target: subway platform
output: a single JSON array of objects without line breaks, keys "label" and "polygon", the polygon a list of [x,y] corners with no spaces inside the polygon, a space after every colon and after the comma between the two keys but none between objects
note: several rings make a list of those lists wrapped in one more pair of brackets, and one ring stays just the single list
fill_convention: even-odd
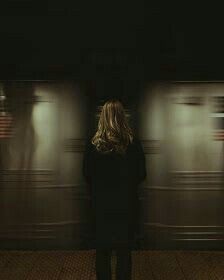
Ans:
[{"label": "subway platform", "polygon": [[[95,250],[59,251],[11,251],[2,250],[0,253],[0,280],[64,280],[96,280],[95,265]],[[224,279],[224,251],[186,251],[178,250],[174,251],[142,250],[135,250],[131,252],[133,264],[132,269],[132,279],[135,280],[184,280],[219,280]],[[112,280],[116,279],[115,271],[116,263],[116,255],[114,251],[111,258],[112,272]]]}]

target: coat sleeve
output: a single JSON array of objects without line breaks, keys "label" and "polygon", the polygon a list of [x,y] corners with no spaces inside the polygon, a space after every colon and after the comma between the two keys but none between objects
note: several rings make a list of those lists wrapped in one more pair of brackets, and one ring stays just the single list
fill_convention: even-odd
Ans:
[{"label": "coat sleeve", "polygon": [[90,158],[91,152],[91,144],[89,140],[88,140],[85,145],[85,149],[83,159],[82,172],[84,179],[85,177],[85,181],[87,184],[87,186],[90,192],[91,192],[91,160],[91,156]]},{"label": "coat sleeve", "polygon": [[145,156],[141,142],[138,138],[136,141],[136,167],[137,179],[137,183],[140,184],[145,179],[147,175],[146,168],[146,163]]}]

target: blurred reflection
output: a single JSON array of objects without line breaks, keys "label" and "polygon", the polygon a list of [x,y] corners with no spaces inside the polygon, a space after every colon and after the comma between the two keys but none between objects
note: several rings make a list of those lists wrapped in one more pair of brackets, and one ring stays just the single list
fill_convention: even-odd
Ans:
[{"label": "blurred reflection", "polygon": [[2,85],[0,121],[0,138],[2,149],[1,153],[2,163],[2,169],[15,169],[19,170],[30,169],[32,163],[33,153],[33,149],[35,145],[34,128],[32,122],[32,112],[33,108],[34,92],[32,84],[27,82],[5,82],[0,85]]}]

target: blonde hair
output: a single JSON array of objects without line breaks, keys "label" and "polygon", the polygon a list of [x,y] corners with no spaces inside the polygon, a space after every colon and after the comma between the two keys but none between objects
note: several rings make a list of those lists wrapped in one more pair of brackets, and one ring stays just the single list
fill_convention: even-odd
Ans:
[{"label": "blonde hair", "polygon": [[93,145],[95,145],[97,150],[101,152],[106,154],[110,152],[114,151],[120,154],[124,154],[129,143],[132,143],[134,135],[132,130],[129,125],[126,117],[124,108],[121,102],[117,99],[110,99],[103,105],[98,124],[98,128],[96,132],[91,141]]}]

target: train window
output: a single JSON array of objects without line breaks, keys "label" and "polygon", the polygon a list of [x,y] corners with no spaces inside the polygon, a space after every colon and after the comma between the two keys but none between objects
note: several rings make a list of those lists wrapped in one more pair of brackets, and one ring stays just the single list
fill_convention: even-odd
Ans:
[{"label": "train window", "polygon": [[5,94],[3,90],[3,86],[0,86],[0,139],[4,138],[8,138],[12,136],[12,130],[13,118],[11,113],[10,113],[8,101]]},{"label": "train window", "polygon": [[212,112],[213,124],[213,128],[212,126],[213,132],[213,138],[216,140],[224,140],[224,96],[217,96],[213,97],[213,105],[212,109],[213,113]]},{"label": "train window", "polygon": [[214,97],[213,98],[213,113],[224,113],[224,96],[216,96]]}]

